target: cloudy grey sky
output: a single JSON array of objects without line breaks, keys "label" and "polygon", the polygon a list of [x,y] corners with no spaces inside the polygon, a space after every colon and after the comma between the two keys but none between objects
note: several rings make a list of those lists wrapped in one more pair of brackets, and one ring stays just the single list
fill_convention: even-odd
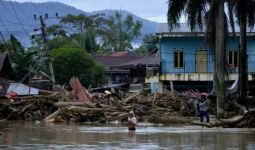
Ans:
[{"label": "cloudy grey sky", "polygon": [[126,10],[134,14],[149,20],[159,22],[166,22],[167,4],[167,0],[13,0],[11,1],[24,2],[39,2],[56,1],[70,5],[82,10],[89,12],[99,10],[105,9],[109,9]]}]

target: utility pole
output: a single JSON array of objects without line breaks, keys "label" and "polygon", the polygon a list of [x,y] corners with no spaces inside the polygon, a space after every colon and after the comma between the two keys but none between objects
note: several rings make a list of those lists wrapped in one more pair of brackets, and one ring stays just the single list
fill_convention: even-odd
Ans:
[{"label": "utility pole", "polygon": [[42,16],[40,16],[41,32],[44,43],[44,49],[46,52],[48,59],[48,64],[49,70],[51,81],[54,85],[55,83],[55,79],[53,67],[52,63],[52,59],[49,54],[49,51],[47,43],[46,30],[46,26],[44,22],[44,20]]}]

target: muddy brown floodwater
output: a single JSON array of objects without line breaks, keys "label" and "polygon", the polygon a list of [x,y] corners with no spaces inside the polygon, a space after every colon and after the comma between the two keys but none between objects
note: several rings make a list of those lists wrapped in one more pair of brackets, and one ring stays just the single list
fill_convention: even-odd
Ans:
[{"label": "muddy brown floodwater", "polygon": [[39,123],[17,122],[4,122],[0,124],[0,150],[30,149],[32,150],[36,149],[41,150],[67,150],[71,149],[76,150],[82,149],[91,150],[110,150],[123,149],[160,150],[158,149],[167,150],[192,150],[196,149],[201,150],[255,150],[255,129],[242,129],[236,128],[232,129],[226,128],[213,128],[209,129],[198,126],[172,125],[165,126],[142,123],[140,123],[135,132],[127,130],[127,127],[120,124],[101,125],[83,124],[47,124]]}]

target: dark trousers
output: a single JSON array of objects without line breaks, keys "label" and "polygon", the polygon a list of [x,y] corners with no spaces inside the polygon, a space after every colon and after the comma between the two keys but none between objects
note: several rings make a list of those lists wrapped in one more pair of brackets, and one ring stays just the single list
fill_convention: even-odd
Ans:
[{"label": "dark trousers", "polygon": [[128,130],[136,130],[135,125],[131,123],[128,123]]},{"label": "dark trousers", "polygon": [[209,119],[208,112],[206,111],[200,111],[200,122],[203,122],[203,118],[206,117],[206,122],[209,123]]}]

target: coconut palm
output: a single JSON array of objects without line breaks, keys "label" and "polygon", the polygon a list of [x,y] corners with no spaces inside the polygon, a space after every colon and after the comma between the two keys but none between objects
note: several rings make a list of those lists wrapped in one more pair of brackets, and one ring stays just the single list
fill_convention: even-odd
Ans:
[{"label": "coconut palm", "polygon": [[[234,13],[238,21],[240,28],[240,61],[239,65],[240,73],[240,78],[239,87],[240,85],[239,92],[241,98],[246,99],[247,93],[248,76],[247,71],[248,73],[247,62],[247,41],[246,43],[247,36],[246,38],[247,24],[249,28],[253,28],[254,27],[255,17],[255,1],[253,0],[228,0],[229,8],[231,9],[231,13]],[[233,18],[233,16],[230,17]]]},{"label": "coconut palm", "polygon": [[[211,40],[209,43],[213,43],[211,48],[215,51],[215,73],[214,84],[216,85],[217,107],[217,117],[223,117],[225,83],[224,81],[225,69],[224,64],[225,66],[225,54],[227,25],[226,20],[226,16],[224,10],[224,6],[225,0],[169,0],[168,3],[168,14],[167,12],[168,22],[170,30],[176,25],[178,25],[178,21],[179,21],[182,14],[185,13],[188,19],[188,22],[192,31],[198,27],[202,29],[205,22],[208,35]],[[214,34],[212,34],[212,31],[215,31]]]},{"label": "coconut palm", "polygon": [[9,45],[8,44],[9,48],[5,51],[9,54],[13,69],[14,69],[15,75],[18,79],[27,78],[28,73],[31,71],[30,65],[31,67],[34,63],[35,59],[36,51],[29,50],[25,50],[22,46],[20,42],[17,40],[15,36],[11,34],[10,36],[10,40],[8,41]]},{"label": "coconut palm", "polygon": [[215,38],[215,45],[216,43],[215,50],[215,59],[216,67],[215,65],[216,77],[216,82],[218,82],[216,87],[217,87],[216,91],[217,101],[217,117],[222,118],[224,113],[224,103],[225,83],[225,79],[224,81],[225,75],[225,67],[221,67],[224,66],[225,66],[225,55],[227,31],[226,21],[224,9],[224,4],[225,0],[216,0],[214,1],[215,13],[215,24],[216,22],[215,28],[217,29],[215,33],[216,33]]}]

